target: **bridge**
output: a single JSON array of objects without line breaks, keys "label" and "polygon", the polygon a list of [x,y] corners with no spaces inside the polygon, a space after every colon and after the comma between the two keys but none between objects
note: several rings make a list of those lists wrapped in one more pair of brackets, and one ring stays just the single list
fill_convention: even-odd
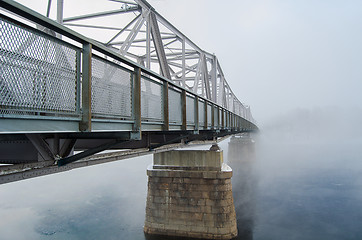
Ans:
[{"label": "bridge", "polygon": [[[255,131],[257,127],[248,106],[239,101],[228,84],[217,57],[203,50],[164,18],[145,0],[128,1],[118,0],[107,1],[115,8],[72,17],[64,18],[63,0],[57,1],[57,21],[50,20],[51,0],[47,1],[46,15],[41,14],[11,0],[0,0],[0,126],[0,184],[102,163],[152,153],[165,151],[184,146],[213,143],[234,134]],[[100,153],[106,150],[115,150],[105,153]]]}]

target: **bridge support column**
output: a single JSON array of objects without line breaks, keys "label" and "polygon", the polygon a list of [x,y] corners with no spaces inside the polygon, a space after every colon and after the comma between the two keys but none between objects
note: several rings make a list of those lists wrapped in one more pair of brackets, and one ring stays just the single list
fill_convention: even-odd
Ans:
[{"label": "bridge support column", "polygon": [[246,162],[253,162],[253,161],[255,157],[255,143],[253,139],[248,135],[250,134],[242,134],[240,135],[231,137],[229,142],[228,145],[228,163],[231,167],[236,168]]},{"label": "bridge support column", "polygon": [[219,150],[215,151],[185,150],[154,153],[154,165],[148,168],[147,173],[149,177],[146,210],[146,216],[144,230],[146,234],[150,234],[197,238],[210,239],[230,239],[237,236],[236,215],[233,200],[231,181],[232,173],[232,169],[223,162],[223,152]]},{"label": "bridge support column", "polygon": [[233,189],[233,196],[235,200],[234,204],[236,209],[238,226],[238,232],[240,239],[252,239],[255,220],[256,199],[257,177],[254,167],[256,162],[255,151],[255,141],[246,133],[231,137],[228,146],[228,163],[233,169],[233,177],[232,181]]}]

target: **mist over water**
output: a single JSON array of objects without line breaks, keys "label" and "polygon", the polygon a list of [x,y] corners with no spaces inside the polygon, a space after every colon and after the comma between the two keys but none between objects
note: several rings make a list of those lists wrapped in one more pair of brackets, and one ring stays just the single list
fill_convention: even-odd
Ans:
[{"label": "mist over water", "polygon": [[362,134],[359,126],[362,121],[362,111],[358,109],[343,109],[330,107],[321,109],[296,109],[276,119],[268,125],[255,137],[257,144],[255,168],[258,182],[256,201],[255,225],[253,233],[254,239],[362,239],[361,221],[362,217]]},{"label": "mist over water", "polygon": [[[241,149],[238,155],[232,159],[228,158],[231,154],[228,149],[230,139],[220,143],[220,147],[224,150],[224,158],[233,168],[234,174],[232,179],[234,199],[237,215],[239,235],[237,240],[267,239],[362,239],[361,221],[362,217],[362,135],[359,125],[362,121],[361,110],[343,112],[341,109],[325,108],[323,109],[297,109],[264,124],[258,134],[251,137],[255,140],[255,151]],[[45,239],[146,239],[143,233],[147,187],[146,167],[152,163],[152,155],[75,170],[68,172],[2,185],[0,187],[0,239]]]}]

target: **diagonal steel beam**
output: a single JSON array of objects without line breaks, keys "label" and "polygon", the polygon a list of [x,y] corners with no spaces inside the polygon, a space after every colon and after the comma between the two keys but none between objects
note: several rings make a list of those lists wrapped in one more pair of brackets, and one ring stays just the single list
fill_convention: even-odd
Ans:
[{"label": "diagonal steel beam", "polygon": [[[145,19],[147,16],[143,16],[143,13],[139,19],[138,17],[138,19],[129,35],[128,35],[126,39],[123,43],[119,51],[123,56],[125,56],[127,52],[137,35],[145,20]],[[148,13],[146,13],[146,15],[150,14]]]},{"label": "diagonal steel beam", "polygon": [[203,61],[202,58],[199,58],[199,60],[197,64],[197,67],[194,81],[193,92],[196,94],[198,94],[198,87],[200,78],[200,74],[202,62]]},{"label": "diagonal steel beam", "polygon": [[110,42],[111,44],[114,39],[115,39],[121,34],[128,29],[128,27],[132,25],[141,15],[142,14],[139,14],[122,29],[113,37],[106,43],[106,45],[110,45]]},{"label": "diagonal steel beam", "polygon": [[207,66],[207,61],[206,57],[204,53],[202,53],[202,69],[203,83],[205,90],[206,98],[210,100],[212,100],[211,97],[211,91],[210,87],[209,76]]},{"label": "diagonal steel beam", "polygon": [[211,75],[211,85],[212,83],[211,89],[212,94],[211,96],[213,101],[216,102],[217,102],[217,85],[216,87],[217,81],[217,59],[215,55],[212,59]]},{"label": "diagonal steel beam", "polygon": [[94,148],[86,150],[80,153],[58,160],[58,166],[63,166],[70,163],[77,161],[81,159],[95,154],[106,150],[109,149],[114,146],[124,143],[127,143],[131,141],[129,141],[119,140],[117,139],[106,143]]},{"label": "diagonal steel beam", "polygon": [[[165,47],[179,40],[175,37],[177,36],[174,36],[174,39],[171,41],[163,45],[163,47]],[[150,54],[154,53],[156,50],[157,49],[155,49],[151,51]],[[168,39],[166,38],[162,38],[162,40]],[[151,55],[152,57],[157,55]]]},{"label": "diagonal steel beam", "polygon": [[76,140],[77,139],[66,139],[63,144],[60,150],[59,154],[61,157],[65,157],[69,156],[69,155],[72,151],[73,147],[75,146]]},{"label": "diagonal steel beam", "polygon": [[153,11],[152,13],[151,11],[149,18],[149,19],[151,26],[151,31],[152,37],[156,51],[159,62],[162,75],[167,78],[171,80],[171,75],[167,61],[167,60],[160,32],[157,21],[156,16]]},{"label": "diagonal steel beam", "polygon": [[40,134],[26,134],[26,136],[37,150],[40,155],[43,159],[44,160],[53,160],[55,159],[55,155],[50,147],[46,141],[42,138]]}]

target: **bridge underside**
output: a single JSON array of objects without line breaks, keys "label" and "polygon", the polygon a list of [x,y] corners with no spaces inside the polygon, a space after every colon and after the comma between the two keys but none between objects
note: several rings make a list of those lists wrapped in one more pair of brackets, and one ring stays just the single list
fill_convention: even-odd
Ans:
[{"label": "bridge underside", "polygon": [[[100,132],[84,133],[80,132],[74,133],[43,133],[0,135],[0,164],[13,164],[37,162],[54,159],[63,160],[67,158],[71,158],[75,161],[106,150],[135,149],[149,149],[150,151],[166,145],[175,144],[187,144],[194,141],[216,141],[220,138],[241,132],[243,131],[221,130],[203,130],[198,132],[192,131],[143,131],[140,137],[138,133],[126,132]],[[77,154],[72,154],[75,152],[81,152]]]},{"label": "bridge underside", "polygon": [[[140,140],[132,139],[132,135],[128,132],[78,133],[36,134],[23,134],[1,135],[0,148],[0,184],[7,183],[70,170],[77,168],[95,165],[139,156],[158,152],[167,151],[182,147],[186,147],[216,143],[228,137],[242,131],[220,130],[196,131],[150,131],[142,132],[142,136]],[[112,150],[114,151],[103,152],[106,150]],[[61,155],[66,156],[61,159]]]}]

